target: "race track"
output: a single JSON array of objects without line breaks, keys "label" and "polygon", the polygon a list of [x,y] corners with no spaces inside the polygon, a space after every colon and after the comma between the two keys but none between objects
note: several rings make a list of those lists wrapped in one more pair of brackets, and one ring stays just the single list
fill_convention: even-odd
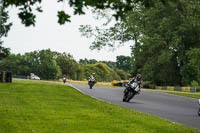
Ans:
[{"label": "race track", "polygon": [[147,113],[164,118],[171,121],[195,128],[200,129],[200,118],[197,114],[197,111],[199,107],[197,99],[189,98],[181,96],[177,96],[169,94],[163,93],[146,91],[142,91],[139,95],[137,95],[128,103],[126,103],[122,102],[123,92],[124,88],[112,87],[100,87],[94,86],[93,89],[89,89],[89,86],[85,85],[71,84],[72,86],[85,94],[110,103],[118,105],[123,106],[143,112]]}]

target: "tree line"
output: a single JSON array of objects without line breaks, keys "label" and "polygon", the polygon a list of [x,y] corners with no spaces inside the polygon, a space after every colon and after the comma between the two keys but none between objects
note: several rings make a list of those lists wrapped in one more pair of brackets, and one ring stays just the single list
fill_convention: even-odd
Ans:
[{"label": "tree line", "polygon": [[193,83],[200,84],[200,14],[200,2],[196,0],[190,0],[164,1],[157,0],[151,1],[153,4],[153,6],[145,6],[141,3],[133,3],[135,8],[124,16],[124,19],[114,25],[113,27],[109,28],[99,29],[98,27],[94,28],[88,25],[79,27],[82,35],[87,37],[94,36],[96,37],[93,42],[91,48],[94,49],[100,49],[105,46],[109,46],[113,47],[115,42],[120,42],[120,44],[124,44],[126,42],[131,42],[132,44],[131,67],[132,74],[141,73],[143,77],[143,80],[150,81],[156,85],[176,85],[181,86],[190,85]]},{"label": "tree line", "polygon": [[[65,53],[61,53],[54,51],[49,50],[51,49],[47,49],[45,50],[35,51],[27,53],[23,55],[19,54],[11,54],[1,60],[0,61],[0,70],[3,71],[10,71],[15,75],[23,75],[27,76],[31,73],[33,73],[37,75],[42,79],[48,80],[52,80],[61,78],[65,75],[66,75],[68,79],[79,80],[87,80],[89,76],[93,73],[97,73],[96,74],[98,81],[102,81],[123,80],[128,79],[129,75],[125,65],[123,64],[119,65],[121,60],[119,59],[123,58],[123,59],[127,56],[118,56],[117,58],[117,62],[107,61],[98,61],[94,59],[80,59],[79,61],[75,61],[75,60],[72,55]],[[128,55],[126,59],[129,59]]]},{"label": "tree line", "polygon": [[[92,7],[97,14],[104,9],[114,11],[112,15],[119,21],[112,27],[108,29],[101,29],[97,28],[93,29],[89,26],[83,26],[79,29],[85,36],[90,37],[91,35],[96,37],[94,42],[92,44],[91,49],[100,49],[106,46],[110,46],[113,47],[115,42],[119,42],[122,44],[132,41],[132,47],[131,64],[131,68],[127,69],[133,75],[140,72],[143,76],[143,80],[150,81],[157,85],[190,85],[193,83],[200,84],[200,39],[200,2],[197,0],[142,0],[129,0],[121,1],[105,0],[105,1],[69,0],[69,5],[74,8],[74,14],[84,14],[83,8],[88,7]],[[36,10],[40,12],[42,11],[40,6],[36,6],[39,8],[32,8],[41,2],[41,0],[32,0],[22,1],[14,0],[12,1],[4,1],[2,10],[1,12],[4,19],[1,19],[1,26],[4,26],[0,32],[0,37],[6,36],[10,28],[11,24],[6,21],[9,19],[7,8],[14,5],[20,8],[18,15],[22,23],[26,26],[34,25],[36,16],[33,12]],[[70,16],[63,11],[58,11],[58,23],[63,24],[67,21],[70,21]],[[0,50],[3,54],[2,57],[9,54],[8,50],[1,46],[2,41],[0,39]],[[116,64],[110,63],[109,67],[114,68]],[[82,77],[77,75],[73,77]],[[63,3],[63,0],[58,1]],[[102,17],[105,14],[101,14]]]}]

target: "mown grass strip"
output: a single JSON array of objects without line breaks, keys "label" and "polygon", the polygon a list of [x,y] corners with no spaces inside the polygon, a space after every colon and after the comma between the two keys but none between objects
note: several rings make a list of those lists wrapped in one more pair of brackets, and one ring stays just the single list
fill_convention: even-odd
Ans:
[{"label": "mown grass strip", "polygon": [[76,90],[68,86],[44,83],[40,81],[39,82],[18,80],[13,83],[9,84],[0,84],[0,133],[29,133],[33,132],[38,133],[124,133],[171,133],[199,133],[200,131],[187,127],[176,124],[160,118],[138,112],[122,107],[106,103],[92,98],[88,96],[84,95]]}]

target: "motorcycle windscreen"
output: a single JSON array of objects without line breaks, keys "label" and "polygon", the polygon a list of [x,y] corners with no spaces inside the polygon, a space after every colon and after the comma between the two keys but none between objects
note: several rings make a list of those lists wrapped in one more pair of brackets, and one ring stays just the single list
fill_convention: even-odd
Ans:
[{"label": "motorcycle windscreen", "polygon": [[137,82],[136,84],[135,82],[131,84],[131,88],[136,88],[137,86]]},{"label": "motorcycle windscreen", "polygon": [[139,87],[138,85],[135,89],[135,91],[137,91],[138,92],[140,88]]}]

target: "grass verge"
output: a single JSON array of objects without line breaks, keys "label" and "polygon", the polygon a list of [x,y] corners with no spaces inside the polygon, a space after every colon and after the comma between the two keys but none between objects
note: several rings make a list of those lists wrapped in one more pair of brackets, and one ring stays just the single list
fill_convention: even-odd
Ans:
[{"label": "grass verge", "polygon": [[68,86],[45,83],[41,81],[18,80],[10,84],[0,84],[0,133],[33,133],[31,132],[39,133],[123,133],[121,132],[130,133],[200,133],[200,131],[194,129],[170,122],[166,120],[122,107],[106,103],[92,98],[88,96],[84,95],[76,90]]}]

